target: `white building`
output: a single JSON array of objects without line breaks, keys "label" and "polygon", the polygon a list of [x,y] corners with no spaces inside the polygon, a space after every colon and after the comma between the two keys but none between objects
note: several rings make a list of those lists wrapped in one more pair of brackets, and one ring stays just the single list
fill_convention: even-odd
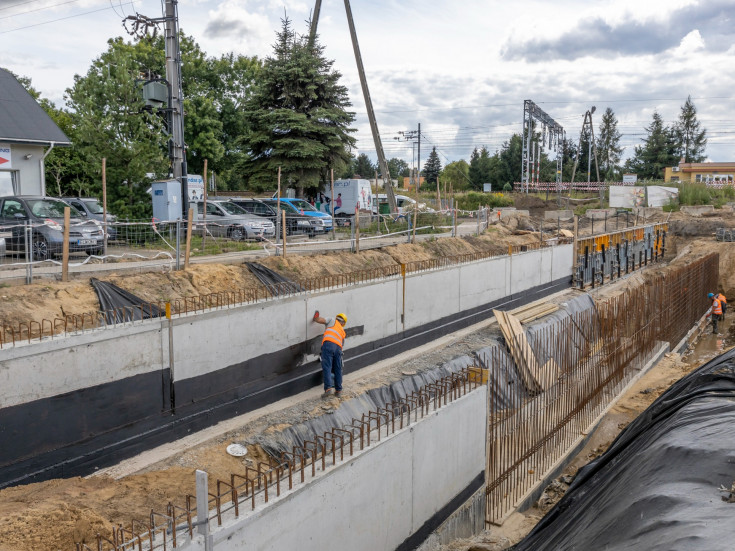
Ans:
[{"label": "white building", "polygon": [[0,68],[0,196],[13,195],[46,195],[44,160],[53,147],[71,146],[70,140],[53,121],[44,110],[10,72]]}]

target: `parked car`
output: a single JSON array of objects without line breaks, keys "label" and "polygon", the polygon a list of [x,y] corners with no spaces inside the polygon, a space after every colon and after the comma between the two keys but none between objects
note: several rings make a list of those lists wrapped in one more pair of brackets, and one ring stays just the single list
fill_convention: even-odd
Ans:
[{"label": "parked car", "polygon": [[0,231],[10,231],[11,236],[6,245],[8,251],[24,251],[26,239],[24,232],[24,224],[28,221],[31,225],[32,259],[37,260],[46,260],[63,253],[64,234],[63,232],[64,210],[68,206],[71,210],[69,234],[69,252],[85,252],[90,255],[100,255],[103,251],[103,233],[101,225],[96,220],[87,220],[75,209],[60,199],[40,196],[8,196],[0,198]]},{"label": "parked car", "polygon": [[312,205],[303,199],[289,198],[281,198],[281,204],[285,203],[298,212],[299,212],[313,218],[320,219],[323,223],[324,231],[331,231],[333,222],[331,215],[325,212],[321,212]]},{"label": "parked car", "polygon": [[[433,208],[429,207],[424,203],[419,203],[413,198],[403,195],[395,195],[397,209],[399,214],[404,214],[408,212],[412,212],[418,204],[418,212],[432,213],[436,212]],[[388,204],[387,194],[379,194],[376,199],[373,195],[372,210],[374,214],[378,213],[381,204]]]},{"label": "parked car", "polygon": [[[99,200],[95,198],[61,198],[66,202],[77,210],[84,217],[91,220],[96,220],[100,222],[104,225],[103,207]],[[116,240],[118,233],[117,229],[113,224],[117,221],[116,216],[107,212],[107,230],[108,240]]]},{"label": "parked car", "polygon": [[[287,217],[293,213],[306,216],[309,220],[314,234],[324,233],[332,229],[332,220],[331,216],[321,213],[305,201],[298,199],[292,199],[282,198],[280,202],[281,209],[287,213]],[[263,202],[276,208],[277,203],[277,199],[263,199]],[[302,203],[310,208],[303,208]]]},{"label": "parked car", "polygon": [[[227,237],[237,240],[250,239],[256,239],[260,240],[275,235],[275,226],[271,221],[249,213],[241,207],[231,201],[213,200],[208,200],[206,206],[206,218],[207,230],[212,236]],[[204,203],[199,201],[189,203],[196,206],[195,213],[197,222],[201,222],[204,218]]]},{"label": "parked car", "polygon": [[[276,206],[269,204],[262,200],[253,198],[232,198],[230,200],[252,214],[266,218],[275,224],[282,223],[276,212]],[[294,211],[284,211],[286,214],[286,229],[287,235],[296,234],[307,234],[313,237],[314,231],[311,222],[310,217]]]}]

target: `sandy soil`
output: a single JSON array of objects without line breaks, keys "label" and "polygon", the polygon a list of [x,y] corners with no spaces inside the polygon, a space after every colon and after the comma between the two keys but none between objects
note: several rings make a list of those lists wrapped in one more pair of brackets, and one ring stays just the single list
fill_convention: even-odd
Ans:
[{"label": "sandy soil", "polygon": [[[325,404],[316,398],[296,405],[287,412],[277,412],[228,431],[194,447],[119,479],[105,475],[52,481],[0,490],[0,551],[52,551],[73,549],[75,541],[92,542],[96,532],[108,533],[113,523],[129,523],[132,518],[146,518],[152,508],[163,512],[169,500],[180,503],[185,495],[194,493],[194,469],[203,468],[209,472],[212,485],[217,478],[228,478],[231,472],[242,471],[243,460],[226,455],[224,448],[233,441],[243,441],[259,431],[278,430],[306,417],[323,413]],[[509,244],[524,244],[538,241],[538,234],[515,235],[506,225],[496,225],[481,237],[433,240],[414,245],[404,244],[357,254],[345,253],[265,259],[261,263],[294,279],[341,273],[445,256],[482,251],[504,252]],[[187,272],[108,275],[104,277],[146,300],[157,301],[260,285],[245,266],[195,265]],[[93,289],[85,280],[67,283],[54,282],[0,288],[0,323],[9,324],[95,310],[99,307]],[[572,476],[582,464],[604,450],[617,433],[674,381],[696,365],[671,356],[645,376],[613,410],[586,450],[570,467],[565,476]],[[458,542],[450,549],[503,549],[526,534],[553,501],[546,500],[541,508],[511,517],[501,531],[494,530],[468,542]],[[373,374],[352,387],[357,392],[401,376],[402,371],[420,369],[446,358],[476,349],[487,333],[479,333],[443,350],[430,360],[405,361],[398,366]],[[735,261],[735,248],[730,244],[717,244],[711,238],[689,243],[691,236],[671,245],[676,252],[716,250],[722,253],[721,270],[725,292],[735,289],[735,270],[728,269]],[[251,445],[245,464],[264,458],[257,446]],[[563,493],[563,482],[548,492],[558,497]],[[716,353],[718,345],[707,353]]]}]

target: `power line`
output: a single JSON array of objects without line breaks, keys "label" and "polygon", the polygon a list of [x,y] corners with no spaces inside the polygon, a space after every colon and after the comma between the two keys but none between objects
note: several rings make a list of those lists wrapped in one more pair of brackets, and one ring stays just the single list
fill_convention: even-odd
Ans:
[{"label": "power line", "polygon": [[9,5],[10,6],[0,7],[0,11],[13,8],[14,7],[32,3],[40,0],[27,0],[27,1]]},{"label": "power line", "polygon": [[[80,13],[56,19],[25,26],[7,30],[3,31],[0,31],[0,34],[4,34],[16,31],[52,23],[90,14],[99,12],[111,9],[111,7],[107,7]],[[134,5],[136,0],[131,0],[120,5]]]},{"label": "power line", "polygon": [[5,19],[13,17],[20,16],[25,14],[37,12],[72,3],[78,2],[80,0],[67,0],[67,1],[52,5],[48,6],[41,7],[34,9],[16,13],[0,17],[0,19]]}]

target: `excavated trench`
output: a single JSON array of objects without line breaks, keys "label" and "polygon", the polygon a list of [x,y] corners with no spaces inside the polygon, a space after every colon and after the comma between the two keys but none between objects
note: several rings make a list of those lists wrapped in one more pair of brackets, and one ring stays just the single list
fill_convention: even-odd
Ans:
[{"label": "excavated trench", "polygon": [[[129,468],[124,465],[106,471],[120,478],[107,478],[106,473],[84,479],[73,479],[29,487],[13,488],[0,492],[0,517],[6,521],[0,527],[0,551],[40,549],[72,549],[75,541],[93,541],[95,533],[107,531],[115,523],[130,523],[131,517],[144,518],[153,509],[163,510],[168,501],[179,501],[185,494],[194,492],[192,471],[196,468],[210,471],[210,485],[217,477],[226,478],[228,474],[263,459],[266,452],[276,454],[313,434],[378,406],[406,395],[420,386],[476,361],[491,349],[502,344],[502,337],[495,326],[485,326],[472,332],[465,331],[451,344],[365,375],[356,374],[347,379],[347,398],[338,404],[325,402],[312,395],[277,411],[258,416],[251,414],[247,423],[238,425],[236,420],[220,428],[220,433],[205,432],[186,449],[172,454],[170,450],[160,450],[149,457],[147,464],[131,462]],[[693,367],[735,345],[735,328],[732,310],[724,322],[721,336],[702,335],[691,349],[683,354],[683,361]],[[243,459],[227,456],[224,451],[227,445],[234,442],[246,444],[250,453]],[[547,323],[549,319],[541,319],[529,331],[529,339]],[[579,292],[570,291],[559,302],[573,303]],[[720,267],[723,274],[735,273],[733,269],[727,271]],[[463,549],[459,542],[451,549]],[[519,538],[517,533],[508,543]],[[211,441],[201,441],[209,435]]]}]

